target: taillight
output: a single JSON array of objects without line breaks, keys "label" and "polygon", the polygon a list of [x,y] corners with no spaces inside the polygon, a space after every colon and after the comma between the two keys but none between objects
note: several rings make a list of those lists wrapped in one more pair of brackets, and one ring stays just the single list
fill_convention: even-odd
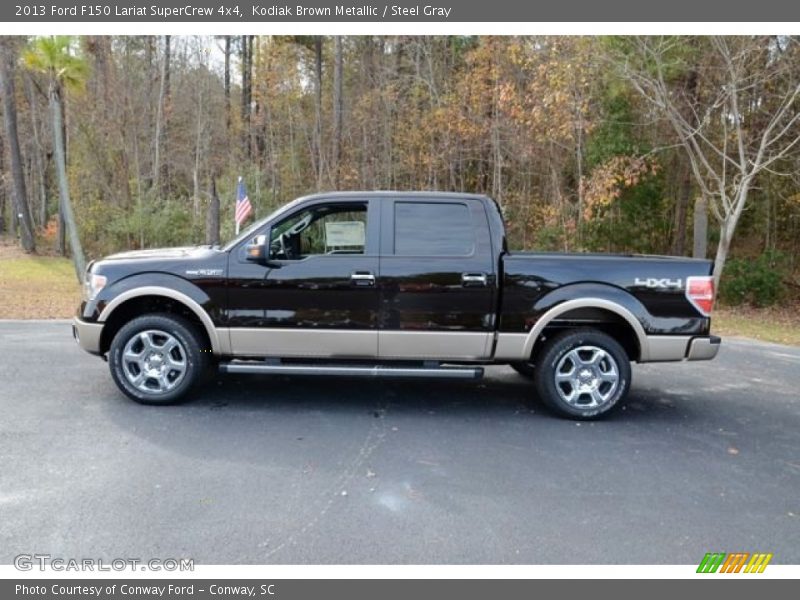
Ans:
[{"label": "taillight", "polygon": [[686,297],[699,312],[705,316],[709,316],[712,310],[714,299],[714,280],[712,276],[689,276],[686,281]]}]

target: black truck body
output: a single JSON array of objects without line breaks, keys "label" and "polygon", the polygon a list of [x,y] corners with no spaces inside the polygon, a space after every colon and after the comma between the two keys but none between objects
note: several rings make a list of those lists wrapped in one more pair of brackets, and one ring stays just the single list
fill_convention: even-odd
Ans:
[{"label": "black truck body", "polygon": [[[716,356],[720,339],[710,335],[710,312],[713,301],[712,263],[706,260],[653,256],[508,252],[500,209],[486,196],[431,192],[337,192],[300,198],[256,223],[226,246],[133,251],[107,257],[87,267],[87,293],[74,322],[74,333],[84,350],[111,358],[112,375],[125,393],[142,402],[161,403],[183,397],[196,369],[213,360],[221,370],[234,372],[411,376],[478,377],[484,364],[509,363],[524,374],[548,379],[559,396],[558,370],[573,378],[560,389],[575,387],[572,396],[601,379],[615,352],[625,351],[612,365],[617,375],[615,391],[606,402],[591,401],[587,391],[570,410],[542,398],[560,412],[582,419],[605,413],[626,393],[631,379],[620,381],[630,362],[705,360]],[[153,316],[172,317],[191,333],[170,358],[155,342],[150,349],[118,339],[122,331],[130,342],[138,333],[129,324]],[[571,357],[555,351],[557,362],[543,367],[548,349],[576,333],[605,336],[572,348],[594,348],[608,357],[606,367],[594,366],[588,349]],[[166,370],[174,361],[176,374],[132,388],[126,384]],[[540,397],[549,395],[542,385],[536,384]],[[126,367],[125,348],[132,361]]]}]

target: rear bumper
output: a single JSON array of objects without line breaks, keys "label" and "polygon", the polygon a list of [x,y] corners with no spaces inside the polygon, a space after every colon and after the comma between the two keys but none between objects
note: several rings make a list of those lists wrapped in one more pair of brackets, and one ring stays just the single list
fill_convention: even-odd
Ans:
[{"label": "rear bumper", "polygon": [[86,322],[77,317],[73,318],[72,327],[73,336],[80,347],[89,353],[99,355],[100,353],[100,345],[101,335],[103,327],[103,323],[92,323]]},{"label": "rear bumper", "polygon": [[690,340],[687,350],[686,358],[691,361],[704,360],[710,360],[716,357],[721,344],[721,339],[717,336],[709,336],[705,337],[695,337]]},{"label": "rear bumper", "polygon": [[659,362],[711,360],[717,355],[722,341],[718,336],[709,335],[707,336],[647,336],[647,348],[643,350],[640,362]]}]

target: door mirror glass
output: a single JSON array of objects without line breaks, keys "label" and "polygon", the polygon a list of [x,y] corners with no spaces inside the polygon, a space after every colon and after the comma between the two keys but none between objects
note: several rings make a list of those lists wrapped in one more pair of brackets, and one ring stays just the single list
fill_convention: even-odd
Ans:
[{"label": "door mirror glass", "polygon": [[247,261],[261,263],[265,263],[267,259],[266,235],[258,235],[249,243],[247,244],[245,253]]}]

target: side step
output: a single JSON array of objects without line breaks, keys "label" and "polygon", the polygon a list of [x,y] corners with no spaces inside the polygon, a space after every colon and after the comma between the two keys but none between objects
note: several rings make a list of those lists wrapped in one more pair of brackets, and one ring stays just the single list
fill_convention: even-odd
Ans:
[{"label": "side step", "polygon": [[312,364],[285,364],[277,362],[232,361],[219,364],[219,370],[224,373],[247,374],[315,375],[320,376],[352,376],[386,378],[396,377],[407,378],[439,378],[462,379],[482,379],[485,370],[481,367],[451,366],[420,366],[360,365]]}]

